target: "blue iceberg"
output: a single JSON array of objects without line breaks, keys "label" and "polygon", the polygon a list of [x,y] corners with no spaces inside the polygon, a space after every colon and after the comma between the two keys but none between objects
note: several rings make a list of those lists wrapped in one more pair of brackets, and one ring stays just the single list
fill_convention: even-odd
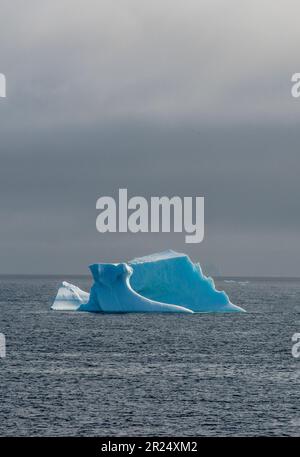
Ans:
[{"label": "blue iceberg", "polygon": [[144,313],[148,312],[171,313],[192,313],[192,311],[184,307],[161,302],[148,298],[142,296],[132,289],[129,279],[134,270],[124,262],[119,264],[96,264],[89,266],[94,279],[94,284],[92,287],[88,304],[79,306],[79,311],[86,311],[108,313]]},{"label": "blue iceberg", "polygon": [[75,286],[65,283],[60,288],[52,308],[58,310],[73,310],[106,313],[135,313],[139,312],[182,313],[223,312],[243,312],[242,308],[232,304],[225,292],[216,290],[213,279],[205,276],[202,272],[200,264],[192,262],[187,255],[168,250],[163,252],[135,259],[127,263],[111,264],[94,264],[90,266],[94,281],[90,295]]}]

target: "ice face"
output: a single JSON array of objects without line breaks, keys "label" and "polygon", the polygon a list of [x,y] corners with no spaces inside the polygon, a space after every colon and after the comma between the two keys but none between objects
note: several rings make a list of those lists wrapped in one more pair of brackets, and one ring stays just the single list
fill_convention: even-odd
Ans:
[{"label": "ice face", "polygon": [[187,256],[170,250],[135,259],[127,263],[113,264],[92,264],[90,269],[94,279],[94,283],[89,294],[70,284],[64,282],[59,290],[52,309],[67,310],[75,310],[108,313],[151,312],[179,312],[183,313],[216,312],[240,312],[245,310],[232,304],[225,292],[216,290],[213,279],[204,275],[199,264],[194,264]]},{"label": "ice face", "polygon": [[130,282],[133,289],[142,295],[151,299],[183,306],[196,312],[227,312],[244,311],[243,309],[232,304],[225,292],[216,290],[213,279],[204,275],[199,264],[194,264],[187,255],[179,253],[170,250],[135,259],[128,263],[133,269],[133,274]]}]

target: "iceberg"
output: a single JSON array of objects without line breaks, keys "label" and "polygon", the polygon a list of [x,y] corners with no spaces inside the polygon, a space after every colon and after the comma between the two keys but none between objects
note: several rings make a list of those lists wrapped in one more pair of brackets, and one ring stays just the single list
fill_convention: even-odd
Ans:
[{"label": "iceberg", "polygon": [[226,293],[216,289],[213,279],[204,275],[199,263],[193,263],[187,255],[168,250],[166,251],[134,259],[127,263],[109,264],[100,263],[91,265],[90,268],[94,281],[90,294],[81,290],[77,287],[65,282],[60,287],[52,308],[58,310],[73,310],[106,313],[136,313],[140,312],[179,313],[228,312],[244,312],[243,309],[231,303]]},{"label": "iceberg", "polygon": [[75,311],[83,304],[88,302],[90,294],[82,290],[76,286],[69,283],[65,281],[63,281],[58,291],[55,299],[51,309],[56,310]]}]

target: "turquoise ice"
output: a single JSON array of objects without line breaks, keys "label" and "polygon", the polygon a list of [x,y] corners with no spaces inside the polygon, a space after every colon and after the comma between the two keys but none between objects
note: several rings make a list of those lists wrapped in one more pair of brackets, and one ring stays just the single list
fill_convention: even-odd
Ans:
[{"label": "turquoise ice", "polygon": [[79,311],[87,311],[109,313],[144,313],[148,312],[171,313],[192,313],[192,311],[184,307],[171,304],[148,298],[141,295],[131,288],[130,278],[134,270],[126,263],[118,264],[96,264],[89,266],[94,279],[94,284],[91,290],[89,302],[85,305],[79,306]]},{"label": "turquoise ice", "polygon": [[195,312],[227,312],[244,311],[243,309],[231,303],[227,294],[223,291],[218,291],[215,286],[213,279],[204,275],[199,263],[193,263],[187,255],[168,250],[163,252],[135,259],[130,262],[134,272],[131,279],[131,284],[134,290],[146,297],[151,299],[174,304],[187,307]]},{"label": "turquoise ice", "polygon": [[111,264],[100,263],[91,265],[90,269],[94,279],[94,283],[89,294],[70,284],[64,283],[60,288],[52,308],[58,310],[73,310],[106,313],[135,313],[140,312],[179,313],[226,312],[243,312],[243,309],[231,303],[226,293],[216,289],[213,279],[205,276],[202,272],[200,264],[192,262],[187,255],[168,250],[163,252],[135,259],[127,263]]}]

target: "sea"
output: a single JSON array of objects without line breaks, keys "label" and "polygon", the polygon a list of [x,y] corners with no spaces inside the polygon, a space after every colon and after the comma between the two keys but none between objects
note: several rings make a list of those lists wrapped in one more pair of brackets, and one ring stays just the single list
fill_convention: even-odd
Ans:
[{"label": "sea", "polygon": [[300,280],[271,278],[217,278],[216,287],[227,292],[232,302],[244,308],[246,313],[178,315],[174,314],[98,314],[51,311],[50,308],[62,279],[89,291],[90,278],[79,276],[67,277],[45,276],[0,276],[0,332],[5,335],[6,357],[0,358],[0,436],[244,436],[300,436],[300,359],[292,355],[293,335],[300,332]]}]

